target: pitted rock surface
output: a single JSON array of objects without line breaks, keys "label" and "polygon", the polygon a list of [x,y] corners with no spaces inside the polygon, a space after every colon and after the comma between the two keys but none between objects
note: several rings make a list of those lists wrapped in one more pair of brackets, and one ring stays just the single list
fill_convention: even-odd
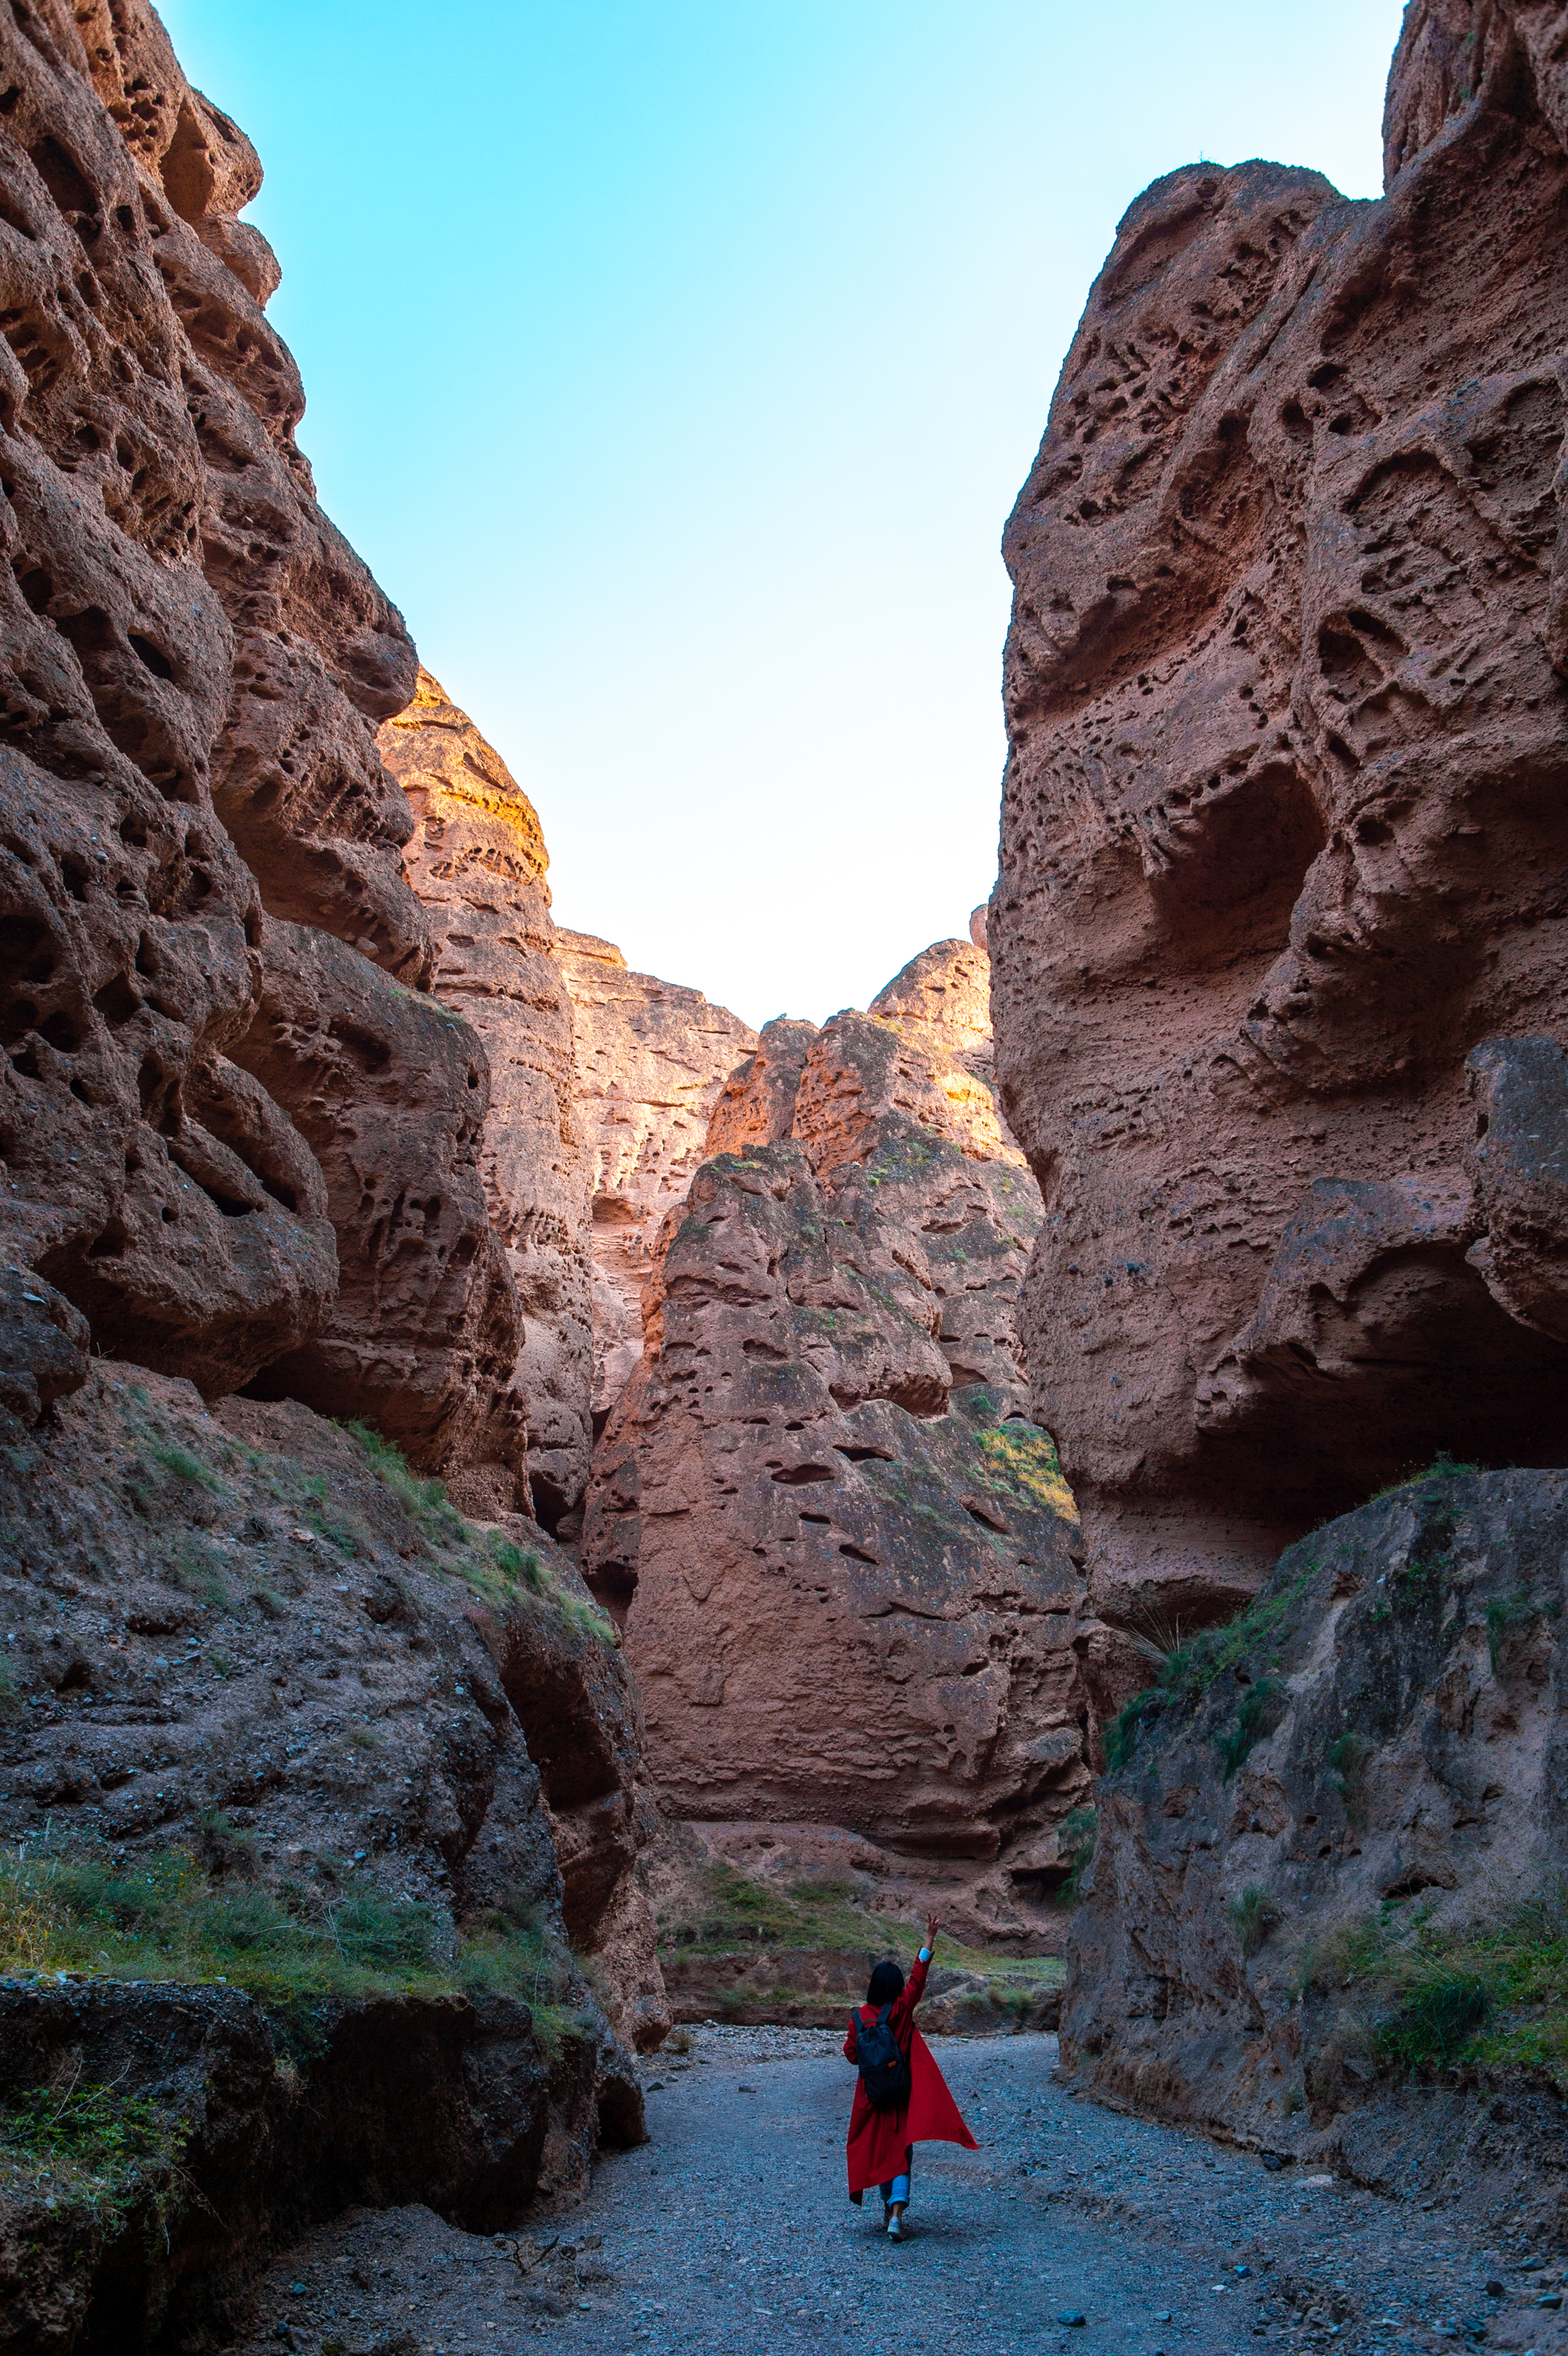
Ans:
[{"label": "pitted rock surface", "polygon": [[[424,905],[438,947],[433,994],[470,1023],[485,1044],[490,1066],[490,1098],[478,1145],[486,1208],[517,1289],[522,1343],[509,1381],[528,1429],[527,1462],[533,1510],[551,1527],[582,1499],[592,1447],[592,1332],[587,1154],[575,1102],[574,1021],[550,911],[547,849],[536,812],[499,756],[434,680],[421,670],[414,701],[379,732],[381,755],[408,794],[417,824],[404,854],[407,872]],[[508,1454],[504,1430],[475,1451],[477,1461],[503,1466]],[[481,1508],[475,1468],[459,1473],[453,1492]]]},{"label": "pitted rock surface", "polygon": [[422,1467],[464,1467],[475,1508],[492,1516],[517,1509],[526,1442],[524,1412],[513,1385],[519,1324],[515,1284],[501,1243],[490,1226],[478,1162],[489,1097],[489,1066],[475,1031],[437,1000],[409,990],[327,933],[268,920],[262,1001],[237,1055],[270,1095],[288,1100],[322,1172],[337,1244],[340,1289],[332,1312],[315,1337],[267,1367],[253,1387],[260,1397],[299,1398],[321,1412],[365,1418]]},{"label": "pitted rock surface", "polygon": [[[1568,180],[1561,8],[1444,3],[1410,9],[1390,83],[1388,195],[1348,204],[1316,173],[1259,163],[1176,171],[1132,205],[1090,300],[1006,541],[1016,593],[1005,680],[1010,738],[999,877],[988,920],[1002,1101],[1048,1203],[1025,1312],[1039,1413],[1056,1433],[1091,1536],[1093,1600],[1121,1626],[1196,1627],[1234,1607],[1290,1537],[1445,1447],[1459,1456],[1551,1463],[1568,1448],[1559,1283],[1568,1234],[1554,1182],[1473,1181],[1477,1115],[1466,1064],[1558,1036],[1568,1019],[1561,776],[1568,744],[1559,495],[1568,301],[1554,222]],[[1141,1680],[1125,1649],[1106,1668],[1108,1702]]]},{"label": "pitted rock surface", "polygon": [[642,1294],[652,1270],[654,1248],[665,1215],[681,1202],[704,1154],[709,1120],[730,1071],[756,1046],[756,1034],[726,1009],[710,1004],[700,991],[629,970],[619,948],[594,937],[561,930],[556,936],[574,1011],[577,1117],[588,1158],[592,1265],[593,1411],[597,1419],[608,1412],[636,1364],[643,1347]]},{"label": "pitted rock surface", "polygon": [[[123,7],[17,8],[1,27],[3,251],[0,682],[6,704],[0,759],[0,1211],[6,1261],[36,1278],[37,1369],[16,1324],[16,1414],[59,1384],[66,1302],[86,1317],[91,1344],[194,1379],[210,1398],[281,1361],[349,1369],[351,1396],[370,1406],[401,1380],[411,1291],[506,1365],[516,1355],[515,1322],[452,1107],[404,1139],[404,1159],[422,1162],[413,1198],[351,1200],[307,1144],[352,1126],[355,1008],[383,973],[416,991],[431,972],[429,926],[399,858],[412,824],[406,798],[378,756],[375,729],[413,693],[417,664],[400,619],[318,507],[293,432],[304,404],[296,369],[262,314],[279,273],[263,238],[237,216],[261,186],[261,167],[245,135],[186,81],[155,14],[133,0]],[[430,1461],[451,1459],[466,1410],[450,1395],[449,1366],[433,1370],[406,1436]],[[390,994],[369,1032],[393,1068],[428,1045],[420,1014],[399,1028]],[[365,1274],[384,1251],[386,1220],[401,1258],[389,1330],[380,1335]],[[281,996],[326,1048],[292,1058],[263,1033]],[[421,1217],[432,1224],[434,1268],[410,1285],[406,1265]],[[297,1004],[325,958],[333,972],[320,1005]],[[332,1323],[340,1253],[345,1273],[341,1324]],[[339,952],[301,947],[315,932]],[[485,1442],[504,1464],[507,1434]]]}]

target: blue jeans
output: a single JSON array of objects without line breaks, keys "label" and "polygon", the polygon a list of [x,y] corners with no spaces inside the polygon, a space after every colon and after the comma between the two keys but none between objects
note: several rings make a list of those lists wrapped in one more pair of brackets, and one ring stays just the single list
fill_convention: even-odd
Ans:
[{"label": "blue jeans", "polygon": [[890,2204],[908,2202],[911,2191],[911,2174],[906,2171],[881,2184],[879,2189],[884,2202]]}]

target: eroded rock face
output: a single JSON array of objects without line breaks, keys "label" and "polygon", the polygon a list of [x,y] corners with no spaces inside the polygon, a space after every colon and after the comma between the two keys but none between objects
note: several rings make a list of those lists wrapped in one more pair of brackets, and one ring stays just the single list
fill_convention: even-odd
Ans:
[{"label": "eroded rock face", "polygon": [[475,1532],[389,1461],[296,1402],[229,1398],[209,1414],[189,1384],[97,1360],[84,1386],[4,1462],[5,1525],[26,1535],[4,1557],[10,1718],[0,1724],[6,1838],[25,1845],[49,1821],[61,1847],[100,1847],[123,1858],[187,1846],[216,1870],[274,1881],[299,1859],[323,1861],[329,1898],[356,1850],[373,1890],[430,1906],[450,1927],[499,1909],[523,1920],[531,1909],[597,1965],[606,2011],[631,2040],[655,2043],[666,2026],[651,1929],[629,1884],[648,1823],[638,1790],[639,1720],[623,1658],[570,1560],[525,1521]]},{"label": "eroded rock face", "polygon": [[519,1319],[510,1271],[488,1221],[477,1160],[488,1098],[488,1067],[474,1032],[434,1000],[409,991],[343,944],[315,929],[269,922],[262,1003],[237,1055],[272,1095],[290,1100],[326,1182],[327,1208],[337,1237],[340,1290],[330,1318],[312,1341],[268,1366],[253,1387],[260,1397],[298,1398],[325,1413],[366,1419],[423,1468],[469,1467],[469,1480],[485,1479],[491,1513],[515,1510],[526,1440],[522,1410],[512,1385]]},{"label": "eroded rock face", "polygon": [[607,1413],[642,1354],[642,1292],[651,1271],[653,1248],[666,1214],[680,1203],[703,1156],[708,1122],[730,1071],[756,1046],[756,1034],[726,1010],[710,1004],[701,992],[629,970],[618,948],[592,937],[562,930],[556,935],[575,1020],[577,1118],[589,1160],[594,1370],[592,1408],[598,1419]]},{"label": "eroded rock face", "polygon": [[551,921],[547,849],[536,812],[499,756],[434,680],[421,670],[414,701],[380,731],[381,755],[409,797],[416,829],[404,851],[406,870],[426,910],[437,948],[433,994],[463,1015],[484,1042],[490,1066],[490,1101],[478,1144],[489,1222],[505,1250],[521,1315],[521,1344],[510,1382],[528,1428],[528,1463],[533,1509],[552,1527],[583,1495],[590,1459],[592,1333],[588,1235],[588,1168],[575,1107],[573,1012]]},{"label": "eroded rock face", "polygon": [[870,1149],[880,1121],[889,1115],[918,1123],[952,1141],[971,1159],[1025,1164],[997,1110],[988,1016],[988,958],[983,950],[955,940],[934,944],[913,960],[878,996],[865,1014],[849,1009],[833,1017],[805,1056],[794,1100],[792,1128],[818,1172],[860,1158]]},{"label": "eroded rock face", "polygon": [[314,2008],[311,2066],[303,2075],[283,2025],[238,1987],[81,1981],[0,1988],[0,2099],[9,2102],[76,2077],[113,2087],[171,2118],[184,2132],[181,2166],[202,2199],[179,2198],[149,2169],[131,2179],[125,2214],[58,2200],[42,2170],[9,2170],[0,2205],[0,2325],[13,2348],[48,2347],[66,2356],[108,2337],[123,2347],[232,2345],[255,2329],[254,2275],[274,2251],[346,2204],[433,2209],[477,2232],[514,2226],[531,2200],[574,2201],[586,2190],[597,2141],[642,2142],[641,2094],[628,2068],[613,2084],[600,2083],[592,2031],[573,2028],[549,2051],[527,2004],[516,1997],[329,1999]]},{"label": "eroded rock face", "polygon": [[[1040,1212],[1032,1182],[1015,1159],[978,1157],[968,1087],[944,1093],[952,1041],[924,1063],[892,1021],[848,1013],[808,1038],[805,1026],[770,1025],[715,1111],[716,1133],[754,1139],[777,1126],[795,1075],[793,1136],[720,1153],[699,1169],[683,1210],[667,1221],[650,1288],[646,1354],[612,1415],[595,1457],[582,1547],[589,1582],[625,1621],[626,1647],[644,1695],[650,1772],[665,1808],[684,1818],[824,1824],[853,1829],[938,1876],[944,1907],[976,1936],[1020,1933],[1062,1872],[1055,1826],[1085,1794],[1084,1708],[1073,1644],[1082,1590],[1076,1524],[1048,1438],[1021,1416],[1027,1387],[1015,1329],[1021,1268]],[[952,1123],[947,1134],[894,1108],[907,1098]]]},{"label": "eroded rock face", "polygon": [[66,1303],[85,1316],[92,1344],[192,1378],[212,1398],[253,1381],[373,1416],[432,1470],[468,1463],[493,1509],[516,1502],[522,1422],[507,1381],[517,1351],[514,1285],[487,1233],[472,1141],[486,1082],[483,1048],[417,996],[432,965],[428,924],[399,856],[412,827],[406,798],[378,755],[376,730],[413,691],[416,662],[400,619],[320,510],[293,432],[304,407],[296,369],[261,311],[278,277],[264,239],[236,218],[261,185],[260,166],[244,134],[187,85],[150,9],[21,10],[0,32],[0,65],[14,96],[0,130],[5,330],[0,665],[9,711],[0,758],[0,1205],[8,1260],[42,1279],[31,1324],[7,1328],[19,1408],[59,1384]]},{"label": "eroded rock face", "polygon": [[1234,1608],[1289,1537],[1436,1451],[1549,1463],[1568,1449],[1560,1274],[1568,1237],[1554,1170],[1527,1164],[1526,1130],[1477,1162],[1477,1113],[1539,1093],[1541,1066],[1568,1016],[1561,779],[1568,755],[1557,498],[1568,299],[1552,224],[1568,178],[1557,39],[1563,10],[1465,5],[1412,8],[1389,89],[1390,189],[1381,203],[1346,204],[1318,175],[1258,164],[1175,172],[1132,206],[1092,295],[1006,542],[1016,589],[1006,689],[1011,746],[990,938],[1002,1101],[1047,1200],[1025,1315],[1037,1399],[1083,1504],[1102,1610],[1190,1630]]},{"label": "eroded rock face", "polygon": [[1374,2040],[1390,2004],[1363,1956],[1360,1990],[1332,1963],[1338,1936],[1398,1929],[1407,1901],[1429,1910],[1434,1926],[1498,1927],[1520,1902],[1555,1886],[1568,1813],[1568,1718],[1563,1620],[1568,1483],[1562,1472],[1519,1472],[1425,1478],[1318,1530],[1284,1556],[1248,1618],[1224,1632],[1227,1653],[1188,1698],[1151,1697],[1129,1764],[1102,1783],[1097,1850],[1073,1919],[1062,2052],[1083,2083],[1119,2100],[1307,2158],[1353,2147],[1357,2173],[1380,2181],[1375,2159],[1352,2115],[1388,2097]]}]

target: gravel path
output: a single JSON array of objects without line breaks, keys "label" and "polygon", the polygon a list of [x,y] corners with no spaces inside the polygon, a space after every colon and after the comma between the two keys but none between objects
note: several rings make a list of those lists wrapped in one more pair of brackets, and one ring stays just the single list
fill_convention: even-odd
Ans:
[{"label": "gravel path", "polygon": [[851,2083],[836,2033],[722,2029],[696,2031],[689,2056],[657,2055],[645,2069],[652,2143],[603,2162],[585,2202],[516,2243],[464,2235],[421,2209],[353,2212],[299,2244],[266,2278],[253,2350],[379,2351],[389,2356],[469,2356],[549,2336],[585,2356],[682,2356],[690,2351],[825,2351],[825,2356],[1225,2356],[1261,2350],[1423,2351],[1460,2341],[1539,2356],[1568,2356],[1563,2308],[1538,2305],[1562,2288],[1562,2263],[1523,2269],[1456,2223],[1214,2146],[1203,2138],[1095,2109],[1054,2081],[1055,2039],[1040,2035],[932,2041],[983,2149],[921,2147],[905,2244],[886,2242],[875,2196],[859,2211],[845,2198],[842,2151]]}]

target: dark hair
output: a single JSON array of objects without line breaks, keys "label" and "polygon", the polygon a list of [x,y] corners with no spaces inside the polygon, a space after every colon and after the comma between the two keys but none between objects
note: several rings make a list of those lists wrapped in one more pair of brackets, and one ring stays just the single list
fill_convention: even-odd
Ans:
[{"label": "dark hair", "polygon": [[895,1961],[884,1960],[877,1965],[871,1973],[868,1987],[867,2001],[880,2008],[896,2001],[904,1988],[904,1975]]}]

